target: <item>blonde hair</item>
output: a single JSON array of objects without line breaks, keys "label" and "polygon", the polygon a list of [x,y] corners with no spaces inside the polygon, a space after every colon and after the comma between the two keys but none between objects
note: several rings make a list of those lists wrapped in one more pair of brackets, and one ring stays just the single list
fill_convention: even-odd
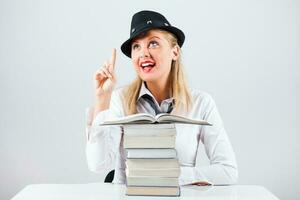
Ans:
[{"label": "blonde hair", "polygon": [[[169,79],[170,93],[174,99],[175,103],[172,113],[176,113],[180,110],[184,110],[187,112],[190,110],[192,102],[191,94],[190,93],[186,79],[181,59],[181,50],[180,50],[178,59],[176,61],[172,61],[171,66],[170,74],[169,75]],[[128,115],[137,113],[137,102],[140,90],[143,80],[138,76],[135,80],[124,89],[123,94],[124,101],[123,102],[125,110],[125,114]],[[156,29],[165,35],[171,46],[171,47],[178,46],[177,39],[172,33],[160,29]]]}]

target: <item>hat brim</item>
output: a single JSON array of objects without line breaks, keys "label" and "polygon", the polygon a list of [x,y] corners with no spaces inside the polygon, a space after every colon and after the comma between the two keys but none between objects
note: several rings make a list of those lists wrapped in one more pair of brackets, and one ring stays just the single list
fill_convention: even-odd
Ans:
[{"label": "hat brim", "polygon": [[146,32],[153,29],[160,29],[165,30],[169,32],[174,34],[176,36],[177,40],[179,46],[182,47],[183,43],[184,43],[185,37],[184,33],[179,29],[173,26],[158,26],[156,27],[144,27],[144,28],[140,30],[135,32],[132,36],[121,45],[121,50],[127,57],[131,58],[131,46],[132,40],[136,38],[136,37],[142,33]]}]

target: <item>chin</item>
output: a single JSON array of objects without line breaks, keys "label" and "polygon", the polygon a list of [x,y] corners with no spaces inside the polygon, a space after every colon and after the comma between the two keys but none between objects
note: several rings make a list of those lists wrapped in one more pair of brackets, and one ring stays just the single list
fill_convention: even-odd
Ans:
[{"label": "chin", "polygon": [[139,76],[143,81],[148,82],[153,82],[157,80],[158,79],[152,76]]}]

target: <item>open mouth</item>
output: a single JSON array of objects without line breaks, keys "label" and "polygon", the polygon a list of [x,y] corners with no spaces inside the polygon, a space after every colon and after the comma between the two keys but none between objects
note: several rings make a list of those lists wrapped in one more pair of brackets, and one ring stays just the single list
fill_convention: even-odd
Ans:
[{"label": "open mouth", "polygon": [[142,68],[143,72],[150,72],[153,68],[154,66],[155,68],[155,63],[151,61],[145,61],[141,63],[140,66]]}]

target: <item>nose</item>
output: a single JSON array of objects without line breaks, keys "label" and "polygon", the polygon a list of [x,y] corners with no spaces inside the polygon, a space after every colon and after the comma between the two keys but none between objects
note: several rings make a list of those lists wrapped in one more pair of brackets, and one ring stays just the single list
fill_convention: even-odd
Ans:
[{"label": "nose", "polygon": [[146,47],[145,47],[141,48],[141,49],[139,58],[150,57],[149,49]]}]

